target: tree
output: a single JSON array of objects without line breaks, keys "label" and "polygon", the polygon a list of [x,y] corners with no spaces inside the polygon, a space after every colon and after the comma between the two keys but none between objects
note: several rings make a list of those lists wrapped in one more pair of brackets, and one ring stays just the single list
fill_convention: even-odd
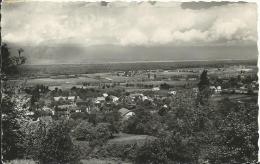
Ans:
[{"label": "tree", "polygon": [[6,160],[11,160],[17,158],[22,157],[23,148],[22,145],[23,137],[24,137],[19,121],[21,118],[22,120],[21,113],[15,109],[15,103],[11,101],[11,96],[5,96],[2,101],[1,108],[3,114],[2,117],[2,126],[3,134],[2,147],[3,159]]},{"label": "tree", "polygon": [[162,124],[160,123],[160,119],[159,115],[151,114],[151,112],[147,109],[144,107],[139,106],[134,112],[135,112],[135,115],[131,117],[127,120],[123,122],[123,131],[127,133],[136,134],[144,134],[153,135],[157,135],[159,131],[162,127]]},{"label": "tree", "polygon": [[165,83],[164,83],[160,85],[160,88],[165,90],[169,90],[170,86],[169,84]]},{"label": "tree", "polygon": [[99,123],[95,126],[92,124],[88,122],[85,121],[81,123],[74,129],[72,134],[77,140],[82,141],[87,141],[89,142],[91,147],[93,148],[97,145],[100,145],[104,143],[110,138],[112,137],[112,129],[110,124],[106,123]]},{"label": "tree", "polygon": [[[1,69],[0,74],[1,78],[0,85],[2,91],[0,96],[1,102],[0,100],[1,108],[1,116],[5,116],[2,121],[1,128],[2,126],[3,132],[3,137],[1,134],[1,140],[3,145],[2,149],[3,155],[4,160],[10,160],[16,158],[21,157],[21,150],[23,150],[20,145],[22,140],[23,140],[23,135],[20,129],[20,124],[19,120],[23,119],[20,112],[18,112],[15,108],[16,104],[11,100],[14,95],[13,91],[6,88],[2,90],[3,85],[3,79],[5,79],[4,87],[8,83],[6,82],[7,78],[4,77],[6,77],[17,74],[19,72],[18,69],[19,66],[25,63],[26,58],[20,55],[23,51],[18,51],[19,55],[18,57],[16,56],[11,56],[9,49],[7,45],[8,44],[3,43],[1,47]],[[2,95],[5,94],[5,96]]]},{"label": "tree", "polygon": [[91,141],[95,138],[94,135],[94,130],[95,132],[94,125],[86,121],[82,121],[73,131],[73,137],[76,138],[76,139],[82,141],[80,140],[85,141],[83,140]]},{"label": "tree", "polygon": [[155,140],[147,142],[140,148],[137,150],[135,159],[135,163],[140,164],[151,164],[172,163],[197,163],[198,157],[198,152],[196,142],[192,141],[194,140],[190,138],[185,138],[185,137],[178,133],[168,133]]},{"label": "tree", "polygon": [[19,66],[25,63],[26,59],[23,55],[22,57],[21,54],[23,51],[24,50],[20,49],[18,51],[19,56],[11,56],[11,54],[8,47],[6,43],[3,43],[2,48],[1,46],[2,66],[1,73],[3,73],[7,75],[14,75],[18,73],[18,66]]},{"label": "tree", "polygon": [[200,78],[200,82],[198,84],[199,94],[198,92],[197,99],[198,99],[197,102],[198,104],[205,105],[207,102],[210,95],[210,88],[209,90],[210,83],[209,79],[207,75],[207,70],[204,70],[201,75]]},{"label": "tree", "polygon": [[258,109],[257,104],[251,102],[243,104],[239,104],[230,102],[231,101],[226,99],[222,102],[223,106],[229,106],[231,107],[224,112],[217,109],[216,114],[218,114],[218,120],[216,126],[217,129],[212,144],[213,145],[209,151],[208,159],[209,159],[211,163],[244,163],[249,162],[249,163],[257,161],[257,156],[258,148],[257,144],[258,140],[258,130],[257,117]]},{"label": "tree", "polygon": [[77,153],[77,149],[73,144],[71,138],[69,134],[70,130],[65,123],[61,121],[57,121],[52,124],[51,127],[47,133],[46,138],[45,136],[41,142],[41,146],[42,145],[40,149],[38,158],[40,162],[40,163],[45,164],[45,163],[58,164],[68,164],[72,163],[74,164],[79,163],[79,156]]},{"label": "tree", "polygon": [[202,74],[200,76],[200,82],[198,84],[199,91],[203,91],[204,89],[208,88],[210,84],[209,79],[207,75],[207,70],[203,70]]}]

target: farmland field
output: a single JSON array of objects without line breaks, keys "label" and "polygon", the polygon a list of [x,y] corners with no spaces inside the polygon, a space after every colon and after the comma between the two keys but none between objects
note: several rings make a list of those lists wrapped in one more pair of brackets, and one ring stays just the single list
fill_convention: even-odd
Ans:
[{"label": "farmland field", "polygon": [[26,76],[35,75],[49,75],[72,74],[81,74],[111,72],[115,71],[142,70],[150,70],[155,69],[170,70],[178,68],[185,68],[189,67],[190,68],[201,67],[205,68],[210,67],[222,66],[226,64],[234,65],[241,64],[252,65],[256,65],[256,60],[225,60],[219,61],[221,60],[217,61],[179,61],[159,62],[127,63],[118,63],[96,64],[79,64],[75,65],[71,64],[49,65],[27,65],[23,66],[20,68],[22,76],[23,75],[28,75]]}]

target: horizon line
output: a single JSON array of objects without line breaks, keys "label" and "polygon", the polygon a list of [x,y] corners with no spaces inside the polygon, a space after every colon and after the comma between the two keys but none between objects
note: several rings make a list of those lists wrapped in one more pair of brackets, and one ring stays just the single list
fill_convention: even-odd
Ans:
[{"label": "horizon line", "polygon": [[46,64],[24,64],[24,66],[33,66],[50,65],[80,65],[103,64],[121,64],[119,63],[125,64],[146,63],[158,63],[163,62],[161,63],[173,62],[177,62],[175,63],[182,62],[201,62],[199,61],[203,62],[220,61],[254,61],[254,59],[257,63],[258,58],[253,59],[253,58],[251,59],[217,59],[213,60],[209,59],[209,60],[204,59],[192,60],[169,60],[153,61],[149,61],[145,60],[141,61],[126,61],[106,62],[101,62],[85,63],[62,63]]}]

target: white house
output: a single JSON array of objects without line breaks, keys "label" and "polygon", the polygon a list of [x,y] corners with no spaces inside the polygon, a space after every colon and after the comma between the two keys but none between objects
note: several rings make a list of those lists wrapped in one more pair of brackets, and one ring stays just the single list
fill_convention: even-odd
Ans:
[{"label": "white house", "polygon": [[124,116],[125,119],[129,119],[131,117],[135,115],[135,113],[131,111],[129,112],[125,115]]},{"label": "white house", "polygon": [[131,117],[135,115],[135,113],[125,108],[123,108],[119,109],[120,116],[121,115],[123,118],[123,120],[129,119]]},{"label": "white house", "polygon": [[176,95],[177,92],[175,91],[174,91],[167,92],[171,95]]},{"label": "white house", "polygon": [[75,96],[68,96],[68,100],[73,101],[75,101]]},{"label": "white house", "polygon": [[58,97],[54,97],[54,101],[59,101],[60,100],[60,96]]},{"label": "white house", "polygon": [[34,114],[34,112],[30,111],[28,111],[24,114],[27,116],[33,116]]},{"label": "white house", "polygon": [[161,89],[159,87],[156,87],[152,88],[152,91],[159,91]]},{"label": "white house", "polygon": [[66,97],[58,96],[59,97],[54,97],[54,99],[55,101],[64,100],[66,99]]},{"label": "white house", "polygon": [[222,92],[222,90],[221,86],[217,86],[216,91],[218,93]]},{"label": "white house", "polygon": [[103,93],[103,97],[107,98],[106,97],[109,95],[107,93]]},{"label": "white house", "polygon": [[143,96],[142,99],[142,101],[147,100],[149,98],[147,96]]},{"label": "white house", "polygon": [[105,101],[105,97],[97,97],[95,101],[93,101],[97,104],[101,104],[100,103]]},{"label": "white house", "polygon": [[105,101],[105,97],[97,97],[96,100],[99,101]]},{"label": "white house", "polygon": [[111,96],[113,102],[117,102],[119,99],[119,98],[115,96]]}]

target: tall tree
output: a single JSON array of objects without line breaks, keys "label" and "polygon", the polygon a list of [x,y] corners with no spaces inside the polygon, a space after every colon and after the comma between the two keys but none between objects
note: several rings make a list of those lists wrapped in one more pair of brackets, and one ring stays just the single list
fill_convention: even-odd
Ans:
[{"label": "tall tree", "polygon": [[200,82],[198,84],[199,94],[198,92],[197,99],[197,104],[204,105],[208,102],[208,99],[210,95],[210,82],[207,74],[207,70],[204,70],[201,75],[200,78]]},{"label": "tall tree", "polygon": [[210,83],[209,79],[207,75],[207,70],[203,70],[203,71],[200,76],[200,82],[198,84],[199,91],[202,91],[208,88],[209,88]]},{"label": "tall tree", "polygon": [[15,108],[15,102],[11,99],[14,95],[12,91],[10,90],[3,90],[3,79],[5,79],[5,83],[6,83],[7,77],[11,75],[14,75],[18,73],[18,66],[24,64],[26,59],[25,57],[21,56],[22,50],[18,50],[19,56],[11,56],[11,54],[7,45],[8,44],[2,44],[1,49],[1,67],[0,74],[1,82],[0,80],[1,94],[0,98],[1,110],[1,115],[3,118],[1,121],[1,126],[3,130],[3,135],[1,135],[1,140],[3,145],[2,149],[3,155],[3,159],[6,160],[14,159],[15,158],[20,157],[20,153],[22,149],[20,145],[23,137],[22,133],[20,130],[20,125],[19,120],[22,119],[20,112]]},{"label": "tall tree", "polygon": [[24,50],[23,49],[19,49],[18,52],[18,56],[12,56],[9,50],[9,49],[8,45],[4,43],[1,47],[1,59],[2,65],[1,70],[1,74],[8,75],[14,75],[18,73],[18,67],[23,64],[25,63],[26,59],[23,55],[22,57],[21,54]]}]

